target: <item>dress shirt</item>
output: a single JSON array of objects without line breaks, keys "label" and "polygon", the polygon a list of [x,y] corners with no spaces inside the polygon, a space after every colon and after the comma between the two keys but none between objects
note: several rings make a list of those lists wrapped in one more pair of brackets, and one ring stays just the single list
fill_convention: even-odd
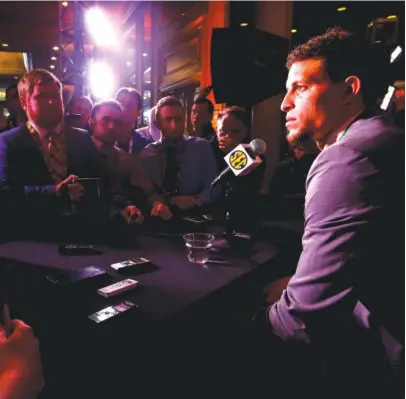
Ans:
[{"label": "dress shirt", "polygon": [[210,189],[211,183],[218,174],[218,170],[212,149],[207,140],[195,137],[187,136],[183,136],[180,140],[173,142],[163,138],[154,143],[150,144],[141,152],[140,157],[149,176],[150,180],[158,191],[163,193],[163,184],[166,171],[166,150],[168,146],[173,146],[176,148],[178,168],[179,168],[176,196],[197,196],[200,201],[205,204],[211,203],[213,199],[210,194]]}]

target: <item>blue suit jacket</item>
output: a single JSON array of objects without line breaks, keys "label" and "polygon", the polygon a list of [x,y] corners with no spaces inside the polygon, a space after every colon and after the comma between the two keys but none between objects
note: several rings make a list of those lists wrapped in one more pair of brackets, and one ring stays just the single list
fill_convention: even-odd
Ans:
[{"label": "blue suit jacket", "polygon": [[[17,216],[30,219],[34,216],[46,219],[61,214],[61,210],[64,205],[63,198],[55,194],[56,185],[37,146],[25,124],[23,124],[0,135],[0,186],[1,210],[4,216],[9,216],[13,219]],[[86,132],[73,128],[65,128],[67,156],[67,176],[74,174],[80,177],[102,177],[101,157],[88,136]]]},{"label": "blue suit jacket", "polygon": [[404,132],[382,117],[373,117],[356,121],[341,140],[322,151],[314,163],[308,175],[305,208],[305,229],[302,242],[303,248],[296,272],[278,302],[269,309],[268,318],[274,333],[285,340],[298,340],[313,344],[321,349],[323,360],[328,363],[327,371],[337,379],[336,390],[348,389],[348,384],[358,384],[360,390],[357,397],[369,397],[368,388],[373,396],[391,398],[390,390],[392,374],[388,372],[389,362],[393,364],[403,357],[404,329],[404,180]]}]

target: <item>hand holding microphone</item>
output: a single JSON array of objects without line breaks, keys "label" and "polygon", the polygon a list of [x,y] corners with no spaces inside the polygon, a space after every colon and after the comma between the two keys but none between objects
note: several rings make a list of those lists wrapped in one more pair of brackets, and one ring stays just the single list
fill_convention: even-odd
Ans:
[{"label": "hand holding microphone", "polygon": [[235,176],[244,175],[248,174],[263,162],[260,156],[264,154],[266,150],[266,143],[260,139],[254,139],[248,144],[241,144],[236,147],[225,156],[224,159],[228,165],[211,184],[213,187],[232,171]]}]

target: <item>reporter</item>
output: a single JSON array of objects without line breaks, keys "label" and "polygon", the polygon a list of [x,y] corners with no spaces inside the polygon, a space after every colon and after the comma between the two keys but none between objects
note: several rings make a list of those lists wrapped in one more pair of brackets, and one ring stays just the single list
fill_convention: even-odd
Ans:
[{"label": "reporter", "polygon": [[36,398],[41,391],[44,385],[44,380],[38,341],[35,337],[32,328],[20,320],[13,320],[12,323],[13,332],[9,338],[6,337],[6,333],[4,327],[0,324],[0,398],[5,399],[29,399]]}]

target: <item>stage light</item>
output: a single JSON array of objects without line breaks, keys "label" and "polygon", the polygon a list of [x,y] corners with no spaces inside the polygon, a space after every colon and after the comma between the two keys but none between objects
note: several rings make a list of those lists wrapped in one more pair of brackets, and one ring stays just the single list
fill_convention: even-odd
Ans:
[{"label": "stage light", "polygon": [[245,27],[249,25],[248,24],[247,22],[242,22],[244,23],[240,23],[240,25],[241,27]]},{"label": "stage light", "polygon": [[85,18],[87,27],[96,45],[100,46],[111,47],[118,45],[118,39],[117,34],[115,30],[110,21],[102,10],[98,8],[90,8],[86,13]]},{"label": "stage light", "polygon": [[2,43],[1,46],[6,48],[7,46],[8,48],[8,44],[6,43]]},{"label": "stage light", "polygon": [[57,60],[57,57],[56,56],[52,56],[50,59],[53,61]]},{"label": "stage light", "polygon": [[58,46],[54,46],[52,49],[55,51],[58,51],[59,49],[59,47]]},{"label": "stage light", "polygon": [[90,63],[89,68],[88,74],[89,78],[90,89],[94,97],[100,100],[108,99],[112,97],[116,88],[116,84],[114,74],[110,66],[104,62],[100,61],[94,61]]},{"label": "stage light", "polygon": [[347,8],[345,7],[340,7],[336,9],[338,10],[336,11],[341,12],[346,11]]},{"label": "stage light", "polygon": [[297,33],[297,29],[291,29],[291,33]]},{"label": "stage light", "polygon": [[55,65],[50,65],[50,69],[55,69]]},{"label": "stage light", "polygon": [[64,7],[68,7],[68,2],[67,1],[63,1],[62,3],[61,1],[61,5]]}]

